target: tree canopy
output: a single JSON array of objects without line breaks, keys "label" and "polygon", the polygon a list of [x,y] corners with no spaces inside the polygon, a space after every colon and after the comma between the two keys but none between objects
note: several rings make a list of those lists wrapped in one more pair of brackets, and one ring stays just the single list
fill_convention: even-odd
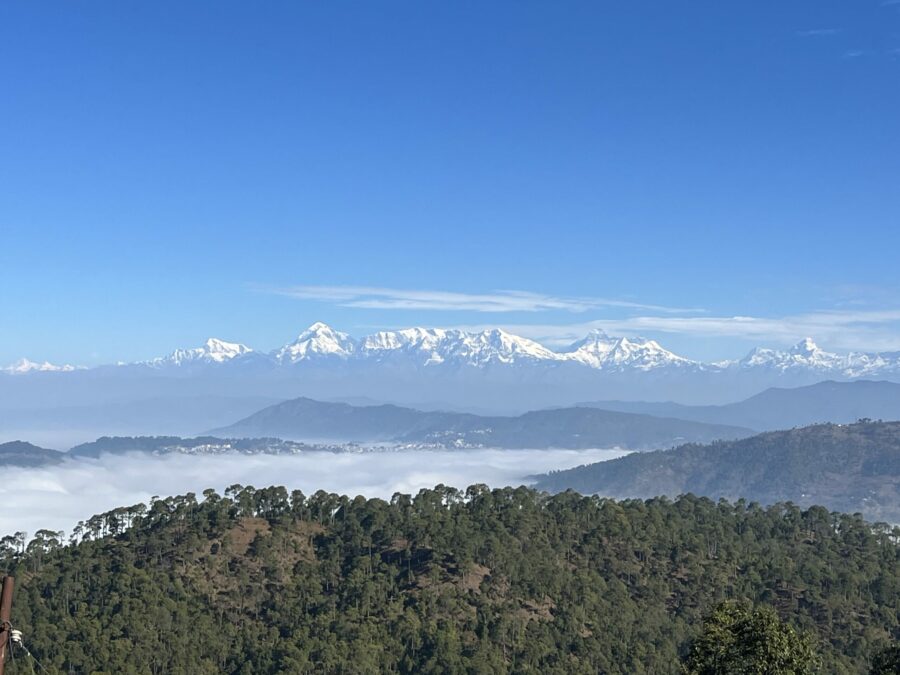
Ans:
[{"label": "tree canopy", "polygon": [[[742,501],[732,504],[691,496],[620,502],[566,492],[551,497],[526,488],[491,489],[477,485],[462,491],[443,486],[385,500],[234,485],[221,495],[211,490],[113,510],[80,523],[67,542],[63,533],[42,531],[29,540],[22,532],[1,540],[0,567],[18,576],[13,621],[48,672],[161,674],[166,673],[547,673],[674,674],[700,648],[711,625],[727,637],[744,624],[764,639],[732,640],[729,654],[755,653],[773,643],[796,657],[794,634],[815,640],[821,673],[867,673],[878,650],[900,635],[900,529],[815,507],[804,511],[788,503],[766,508]],[[715,608],[728,599],[771,607],[740,619]],[[6,671],[15,675],[31,672],[26,660],[18,659]]]},{"label": "tree canopy", "polygon": [[751,609],[731,601],[720,604],[704,622],[702,634],[693,642],[685,667],[686,675],[811,675],[816,668],[817,660],[814,643],[809,634],[800,632],[780,619],[777,613],[768,606]]}]

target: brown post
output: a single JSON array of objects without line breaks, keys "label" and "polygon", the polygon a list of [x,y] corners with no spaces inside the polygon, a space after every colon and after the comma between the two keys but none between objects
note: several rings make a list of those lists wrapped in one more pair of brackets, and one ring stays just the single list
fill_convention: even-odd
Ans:
[{"label": "brown post", "polygon": [[11,628],[11,610],[14,586],[14,578],[10,576],[3,577],[2,588],[2,593],[0,593],[0,675],[4,673]]}]

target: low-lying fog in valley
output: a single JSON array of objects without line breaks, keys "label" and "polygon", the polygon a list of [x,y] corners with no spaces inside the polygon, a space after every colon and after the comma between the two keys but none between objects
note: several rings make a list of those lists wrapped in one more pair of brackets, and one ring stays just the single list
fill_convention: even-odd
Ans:
[{"label": "low-lying fog in valley", "polygon": [[70,460],[50,468],[5,468],[0,498],[4,504],[15,504],[15,508],[0,510],[0,535],[24,530],[31,535],[36,529],[70,530],[78,521],[120,506],[150,501],[151,497],[195,492],[198,496],[209,486],[221,492],[234,483],[258,486],[283,485],[290,489],[300,489],[309,494],[321,489],[341,494],[386,498],[397,492],[414,493],[423,488],[443,484],[463,488],[478,482],[495,487],[526,484],[533,474],[616,458],[628,451],[604,449],[578,450],[452,450],[342,453],[314,452],[289,456],[267,455],[186,456],[106,455],[96,460]]}]

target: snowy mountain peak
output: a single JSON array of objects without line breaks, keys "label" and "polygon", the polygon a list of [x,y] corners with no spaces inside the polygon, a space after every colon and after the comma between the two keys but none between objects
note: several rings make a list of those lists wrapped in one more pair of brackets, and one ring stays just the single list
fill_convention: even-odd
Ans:
[{"label": "snowy mountain peak", "polygon": [[607,341],[611,339],[607,332],[599,328],[595,328],[590,330],[584,340],[598,340]]},{"label": "snowy mountain peak", "polygon": [[816,344],[812,338],[806,337],[791,348],[790,353],[795,355],[804,356],[810,356],[822,351]]},{"label": "snowy mountain peak", "polygon": [[615,339],[610,337],[603,329],[593,329],[589,331],[585,337],[573,343],[567,348],[562,351],[565,353],[574,352],[586,347],[596,348],[599,346],[610,345],[615,342]]},{"label": "snowy mountain peak", "polygon": [[213,361],[220,362],[226,361],[252,352],[253,350],[245,345],[238,343],[231,343],[215,338],[209,338],[199,350],[199,354]]},{"label": "snowy mountain peak", "polygon": [[611,349],[615,342],[606,332],[599,329],[593,329],[583,338],[572,343],[566,348],[562,350],[562,354],[573,354],[577,353],[598,355],[607,353]]},{"label": "snowy mountain peak", "polygon": [[301,337],[307,337],[320,334],[332,334],[335,332],[333,328],[323,322],[315,322],[304,331],[301,333]]},{"label": "snowy mountain peak", "polygon": [[202,346],[190,349],[177,349],[167,356],[156,358],[144,363],[153,367],[178,366],[191,364],[214,363],[224,363],[253,352],[252,349],[243,344],[227,342],[216,338],[209,338]]},{"label": "snowy mountain peak", "polygon": [[640,370],[647,370],[667,366],[677,366],[698,365],[688,359],[677,355],[665,349],[655,341],[642,338],[610,337],[603,331],[594,329],[585,338],[572,344],[564,354],[571,360],[582,363],[596,369],[613,369],[634,368]]},{"label": "snowy mountain peak", "polygon": [[319,356],[326,356],[344,358],[351,356],[355,351],[356,343],[348,334],[336,331],[326,324],[317,321],[300,334],[295,341],[275,351],[273,355],[276,360],[282,363],[295,363]]},{"label": "snowy mountain peak", "polygon": [[783,372],[791,370],[832,371],[838,374],[844,371],[851,372],[855,362],[868,361],[872,355],[848,355],[844,356],[824,351],[816,345],[813,339],[806,337],[787,351],[764,348],[755,348],[745,357],[736,363],[741,368],[764,368]]},{"label": "snowy mountain peak", "polygon": [[0,368],[0,371],[12,374],[23,374],[33,372],[69,372],[79,369],[71,365],[56,365],[46,361],[42,362],[35,362],[23,357],[9,366],[4,368]]},{"label": "snowy mountain peak", "polygon": [[518,359],[536,361],[556,361],[561,360],[561,356],[540,344],[532,340],[511,334],[501,329],[492,329],[478,333],[462,334],[464,349],[475,363],[494,362],[510,363]]},{"label": "snowy mountain peak", "polygon": [[414,327],[406,329],[391,331],[380,331],[363,338],[360,344],[360,354],[378,354],[382,352],[393,350],[407,351],[412,350],[420,351],[435,349],[446,337],[448,332],[442,329]]},{"label": "snowy mountain peak", "polygon": [[452,329],[412,328],[394,331],[383,331],[364,338],[360,344],[360,355],[373,357],[379,360],[409,358],[420,365],[444,364],[478,366],[494,363],[511,363],[523,361],[560,361],[560,356],[532,340],[513,335],[501,329],[491,329],[476,333]]}]

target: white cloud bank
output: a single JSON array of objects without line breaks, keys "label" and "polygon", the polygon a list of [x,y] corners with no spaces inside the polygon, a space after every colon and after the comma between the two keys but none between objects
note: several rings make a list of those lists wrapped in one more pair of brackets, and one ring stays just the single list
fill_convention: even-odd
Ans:
[{"label": "white cloud bank", "polygon": [[529,475],[611,459],[628,453],[619,450],[492,450],[377,452],[336,454],[320,452],[289,456],[259,455],[192,456],[180,455],[157,457],[136,454],[121,456],[108,455],[96,460],[69,460],[61,465],[42,469],[6,468],[0,494],[4,509],[0,510],[0,536],[23,530],[32,535],[38,528],[69,531],[76,522],[117,507],[150,501],[151,496],[165,496],[194,492],[199,496],[204,488],[213,487],[221,493],[227,486],[237,483],[259,487],[281,485],[311,494],[320,489],[341,494],[388,498],[396,492],[414,493],[423,488],[443,484],[463,488],[475,483],[485,483],[493,487],[525,484]]}]

